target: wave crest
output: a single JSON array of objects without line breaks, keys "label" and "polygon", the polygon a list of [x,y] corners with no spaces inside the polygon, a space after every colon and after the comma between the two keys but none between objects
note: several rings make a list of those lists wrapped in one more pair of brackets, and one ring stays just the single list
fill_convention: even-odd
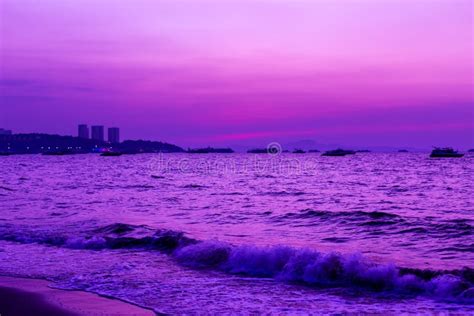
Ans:
[{"label": "wave crest", "polygon": [[178,262],[188,267],[217,269],[227,273],[254,277],[271,278],[287,282],[296,282],[312,286],[329,287],[354,287],[363,288],[374,291],[392,291],[402,294],[427,294],[442,298],[453,297],[471,300],[474,293],[474,285],[463,276],[470,271],[472,274],[472,269],[466,268],[460,271],[433,272],[430,277],[426,272],[425,277],[418,276],[414,271],[421,275],[420,270],[413,269],[409,272],[399,268],[392,264],[378,264],[371,261],[359,254],[322,253],[309,249],[296,249],[286,246],[258,247],[249,245],[235,246],[217,241],[204,241],[194,244],[179,248],[173,253]]},{"label": "wave crest", "polygon": [[271,278],[279,281],[304,284],[310,286],[359,288],[375,291],[390,291],[402,294],[421,294],[444,298],[449,298],[474,303],[474,269],[470,268],[448,271],[439,271],[397,267],[393,264],[376,264],[360,254],[322,253],[312,249],[298,249],[287,246],[260,247],[253,245],[234,245],[216,240],[200,241],[188,237],[182,232],[167,230],[155,230],[149,227],[116,223],[91,231],[83,236],[64,236],[50,235],[46,232],[34,232],[28,233],[23,230],[12,230],[12,226],[0,230],[0,239],[23,243],[36,243],[73,249],[99,250],[104,249],[141,249],[145,251],[152,250],[163,252],[175,258],[178,263],[186,267],[202,269],[212,269],[231,274],[245,275],[250,277]]}]

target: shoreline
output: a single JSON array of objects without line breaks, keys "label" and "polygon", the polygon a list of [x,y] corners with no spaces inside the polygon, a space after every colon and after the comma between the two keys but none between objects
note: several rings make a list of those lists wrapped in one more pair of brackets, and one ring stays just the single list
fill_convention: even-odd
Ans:
[{"label": "shoreline", "polygon": [[157,315],[153,311],[118,299],[110,298],[84,291],[78,290],[66,290],[51,288],[50,286],[51,282],[44,280],[4,276],[0,276],[0,315],[11,316],[18,316],[38,314],[56,316],[108,315],[112,316],[127,315],[146,316]]}]

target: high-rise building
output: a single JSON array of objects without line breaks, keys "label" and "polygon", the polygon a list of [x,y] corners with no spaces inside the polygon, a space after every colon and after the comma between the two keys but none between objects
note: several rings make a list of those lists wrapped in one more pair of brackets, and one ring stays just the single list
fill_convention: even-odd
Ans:
[{"label": "high-rise building", "polygon": [[112,128],[108,128],[108,141],[111,143],[120,143],[120,132],[119,128],[113,127]]},{"label": "high-rise building", "polygon": [[104,126],[92,126],[91,129],[91,138],[94,140],[100,141],[104,141]]},{"label": "high-rise building", "polygon": [[0,135],[12,135],[12,131],[11,130],[7,130],[2,128],[0,128]]},{"label": "high-rise building", "polygon": [[78,137],[81,138],[85,139],[89,139],[89,129],[87,125],[85,124],[80,124],[78,127]]}]

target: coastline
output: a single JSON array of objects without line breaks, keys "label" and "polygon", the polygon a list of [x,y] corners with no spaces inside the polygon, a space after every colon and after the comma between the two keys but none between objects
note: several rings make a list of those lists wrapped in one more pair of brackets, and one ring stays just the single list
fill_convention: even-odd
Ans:
[{"label": "coastline", "polygon": [[54,289],[49,286],[50,282],[44,280],[23,278],[14,277],[0,276],[0,315],[5,316],[19,316],[39,314],[43,315],[60,316],[105,315],[115,316],[124,315],[148,316],[155,315],[153,311],[119,300],[100,296],[96,294],[82,291]]}]

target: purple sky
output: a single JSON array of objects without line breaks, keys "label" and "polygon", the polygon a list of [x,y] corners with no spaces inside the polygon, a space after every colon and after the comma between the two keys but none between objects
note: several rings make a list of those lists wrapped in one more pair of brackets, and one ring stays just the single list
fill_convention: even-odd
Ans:
[{"label": "purple sky", "polygon": [[75,135],[78,123],[99,124],[121,127],[123,137],[163,140],[186,146],[246,144],[264,144],[270,141],[290,142],[302,139],[356,146],[400,146],[429,147],[433,145],[450,145],[460,148],[474,147],[473,4],[472,0],[234,0],[0,0],[0,127],[10,128],[17,132],[42,132]]}]

